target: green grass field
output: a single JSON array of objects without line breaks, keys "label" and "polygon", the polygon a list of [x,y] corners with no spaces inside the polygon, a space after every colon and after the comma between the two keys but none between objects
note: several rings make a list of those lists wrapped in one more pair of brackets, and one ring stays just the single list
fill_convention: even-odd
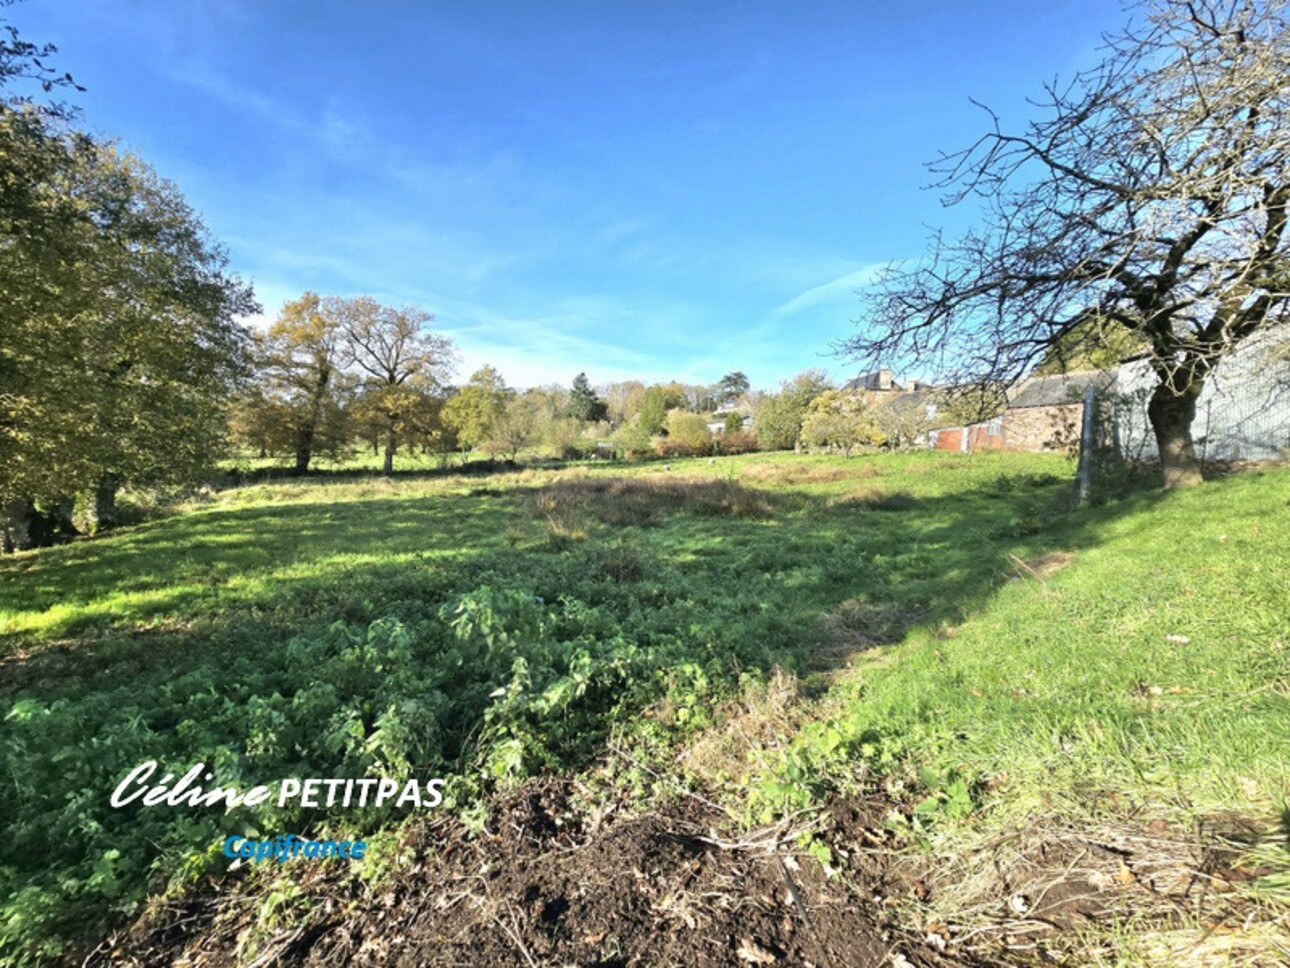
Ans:
[{"label": "green grass field", "polygon": [[[219,841],[238,830],[324,830],[334,823],[368,836],[403,819],[403,811],[294,811],[269,804],[225,816],[193,810],[112,810],[107,796],[128,770],[145,759],[213,765],[222,783],[245,786],[285,776],[448,776],[449,808],[472,818],[491,788],[528,776],[590,769],[611,734],[653,762],[677,762],[675,782],[726,802],[748,824],[807,809],[878,778],[921,804],[906,821],[911,842],[942,851],[1036,816],[1152,813],[1172,820],[1228,811],[1272,824],[1290,795],[1290,470],[1237,474],[1185,493],[1139,492],[1076,511],[1071,504],[1073,465],[1058,456],[918,454],[837,458],[772,455],[490,474],[317,477],[229,489],[167,517],[103,538],[0,560],[0,750],[6,778],[0,808],[0,960],[40,961],[136,909],[149,891],[177,890],[225,867]],[[759,701],[776,743],[729,741],[731,710],[755,711]],[[768,701],[789,680],[793,709]],[[1284,874],[1261,882],[1284,898]]]}]

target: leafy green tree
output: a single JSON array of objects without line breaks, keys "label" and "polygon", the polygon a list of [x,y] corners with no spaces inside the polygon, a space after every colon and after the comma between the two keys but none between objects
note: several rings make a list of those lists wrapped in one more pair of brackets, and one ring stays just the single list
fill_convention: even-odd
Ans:
[{"label": "leafy green tree", "polygon": [[260,343],[258,374],[266,401],[276,404],[271,410],[285,421],[295,455],[295,469],[298,474],[307,472],[316,445],[321,442],[326,449],[336,453],[346,436],[344,401],[350,380],[341,368],[343,335],[339,320],[322,312],[322,301],[316,293],[306,292],[299,299],[286,303]]},{"label": "leafy green tree", "polygon": [[608,410],[607,404],[599,398],[591,386],[585,373],[579,373],[575,378],[571,387],[565,415],[588,424],[606,419]]},{"label": "leafy green tree", "polygon": [[671,402],[667,390],[661,386],[655,385],[648,388],[645,393],[639,421],[640,429],[648,436],[656,435],[663,431],[667,419],[670,401],[674,407],[679,401]]},{"label": "leafy green tree", "polygon": [[8,508],[8,545],[39,544],[41,508],[68,508],[72,495],[88,492],[99,524],[111,523],[117,489],[125,482],[146,485],[194,480],[218,454],[226,428],[225,405],[247,370],[249,335],[237,318],[257,310],[250,288],[226,271],[227,258],[172,184],[161,180],[141,160],[68,129],[35,108],[0,106],[0,166],[4,175],[0,200],[0,290],[6,306],[6,323],[0,334],[0,503]]},{"label": "leafy green tree", "polygon": [[234,444],[254,450],[261,459],[290,450],[295,441],[290,428],[292,415],[288,407],[280,401],[268,397],[260,386],[253,385],[234,398],[229,409],[229,432]]},{"label": "leafy green tree", "polygon": [[815,397],[808,406],[802,422],[801,437],[809,446],[840,449],[847,458],[856,447],[868,444],[881,444],[885,440],[872,414],[872,408],[864,392],[829,389]]},{"label": "leafy green tree", "polygon": [[782,383],[778,393],[766,397],[761,401],[755,420],[755,430],[760,448],[764,450],[792,449],[800,445],[802,423],[811,402],[822,393],[833,388],[825,372],[815,369],[809,369]]},{"label": "leafy green tree", "polygon": [[674,410],[668,413],[667,424],[666,453],[679,456],[695,456],[712,452],[713,436],[703,417],[697,413],[681,410]]},{"label": "leafy green tree", "polygon": [[1116,366],[1123,360],[1147,349],[1147,344],[1137,335],[1114,322],[1103,318],[1094,313],[1089,313],[1069,327],[1051,343],[1033,372],[1037,375],[1051,375],[1086,370],[1104,369]]},{"label": "leafy green tree", "polygon": [[729,406],[750,389],[750,383],[745,374],[740,371],[734,371],[724,376],[715,387],[713,395],[719,407]]},{"label": "leafy green tree", "polygon": [[480,446],[490,439],[496,425],[504,412],[509,393],[500,374],[490,366],[485,366],[471,376],[466,386],[448,400],[444,407],[443,419],[454,432],[463,454]]},{"label": "leafy green tree", "polygon": [[644,427],[642,420],[642,414],[638,414],[635,418],[620,426],[613,435],[613,443],[629,459],[637,459],[654,452],[654,438]]},{"label": "leafy green tree", "polygon": [[484,445],[490,453],[499,454],[511,461],[516,459],[520,451],[531,444],[535,439],[542,416],[546,409],[546,400],[541,391],[531,391],[521,395],[511,395],[506,400],[502,411],[494,423],[490,434]]}]

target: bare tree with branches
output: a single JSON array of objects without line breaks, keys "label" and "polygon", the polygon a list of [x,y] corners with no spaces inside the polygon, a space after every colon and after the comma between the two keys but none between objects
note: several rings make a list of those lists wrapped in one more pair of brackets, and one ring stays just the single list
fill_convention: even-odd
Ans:
[{"label": "bare tree with branches", "polygon": [[394,456],[401,434],[405,434],[423,408],[423,397],[440,389],[442,380],[449,375],[454,361],[454,346],[450,339],[430,332],[428,327],[434,316],[413,306],[399,309],[383,306],[374,299],[365,296],[352,298],[328,297],[322,301],[321,313],[335,324],[344,337],[343,363],[359,376],[364,394],[359,404],[381,425],[385,439],[384,474],[392,474]]},{"label": "bare tree with branches", "polygon": [[983,207],[982,225],[955,242],[936,235],[927,258],[915,267],[892,266],[867,294],[860,333],[838,345],[839,352],[868,361],[918,361],[958,381],[1009,382],[1020,378],[1047,352],[1079,352],[1082,341],[1107,342],[1128,335],[1147,352],[1157,380],[1148,408],[1168,488],[1199,483],[1202,476],[1190,433],[1198,397],[1215,365],[1250,336],[1290,316],[1290,254],[1285,230],[1290,189],[1290,31],[1286,0],[1163,0],[1142,6],[1130,27],[1106,39],[1104,60],[1066,85],[1049,84],[1039,106],[1046,116],[1010,134],[991,111],[991,129],[969,148],[931,163],[950,205],[977,198]]}]

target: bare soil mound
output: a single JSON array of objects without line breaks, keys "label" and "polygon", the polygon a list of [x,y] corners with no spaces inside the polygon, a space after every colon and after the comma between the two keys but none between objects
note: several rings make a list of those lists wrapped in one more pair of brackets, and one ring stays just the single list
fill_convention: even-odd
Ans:
[{"label": "bare soil mound", "polygon": [[305,876],[301,893],[284,902],[273,926],[264,928],[265,885],[251,893],[235,874],[198,896],[156,906],[126,931],[101,945],[83,964],[124,966],[325,965],[436,966],[440,965],[725,966],[773,965],[832,966],[910,965],[931,968],[966,964],[896,926],[891,900],[916,890],[889,869],[889,854],[869,848],[882,840],[879,805],[851,804],[833,810],[830,840],[855,844],[841,873],[829,878],[815,859],[779,842],[773,832],[744,841],[725,840],[717,833],[725,817],[694,799],[643,816],[573,819],[566,785],[548,783],[513,794],[499,806],[489,834],[471,838],[452,820],[428,824],[407,847],[408,865],[373,889],[320,864]]},{"label": "bare soil mound", "polygon": [[1087,936],[1094,925],[1140,922],[1140,950],[1159,950],[1165,963],[1258,965],[1281,964],[1265,933],[1285,929],[1279,913],[1258,910],[1232,890],[1232,883],[1265,873],[1242,866],[1243,851],[1265,834],[1238,835],[1227,829],[1182,831],[1160,821],[1090,832],[1056,820],[1009,833],[952,858],[898,851],[886,821],[895,804],[879,797],[836,801],[812,822],[837,867],[830,872],[798,846],[794,830],[786,825],[735,835],[722,811],[693,797],[645,814],[617,813],[612,803],[591,811],[571,800],[574,781],[551,780],[498,797],[488,832],[472,837],[454,818],[441,818],[406,832],[403,842],[381,848],[400,858],[389,876],[367,884],[341,865],[298,863],[294,880],[243,877],[237,871],[178,901],[158,901],[132,925],[67,965],[114,966],[470,966],[799,966],[806,968],[936,968],[1083,963],[1092,949],[1113,961],[1112,939]]}]

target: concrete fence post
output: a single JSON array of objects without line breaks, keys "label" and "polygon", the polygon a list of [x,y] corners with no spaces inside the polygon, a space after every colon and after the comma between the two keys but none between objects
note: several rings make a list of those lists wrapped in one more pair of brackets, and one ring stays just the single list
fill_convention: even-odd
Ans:
[{"label": "concrete fence post", "polygon": [[1078,474],[1078,498],[1080,505],[1086,502],[1090,494],[1097,448],[1096,420],[1096,397],[1094,388],[1091,384],[1085,390],[1083,398],[1083,409]]}]

